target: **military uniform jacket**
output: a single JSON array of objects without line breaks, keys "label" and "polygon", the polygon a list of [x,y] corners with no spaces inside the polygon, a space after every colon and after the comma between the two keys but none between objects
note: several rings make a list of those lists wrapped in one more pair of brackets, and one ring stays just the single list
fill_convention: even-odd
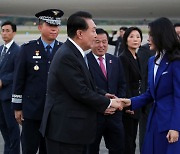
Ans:
[{"label": "military uniform jacket", "polygon": [[53,47],[51,55],[49,58],[47,52],[44,48],[44,46],[40,38],[39,40],[34,40],[21,46],[21,49],[17,63],[17,67],[15,73],[13,88],[12,101],[14,110],[22,110],[24,118],[32,119],[37,120],[41,120],[43,112],[45,101],[46,92],[47,80],[48,73],[50,64],[53,57],[58,48],[63,44],[55,40],[54,49]]}]

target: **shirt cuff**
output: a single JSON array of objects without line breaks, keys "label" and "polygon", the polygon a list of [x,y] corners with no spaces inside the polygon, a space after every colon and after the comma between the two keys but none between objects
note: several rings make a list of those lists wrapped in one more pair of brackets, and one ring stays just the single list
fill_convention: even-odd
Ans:
[{"label": "shirt cuff", "polygon": [[110,103],[107,108],[110,108],[112,103],[112,100],[110,98]]}]

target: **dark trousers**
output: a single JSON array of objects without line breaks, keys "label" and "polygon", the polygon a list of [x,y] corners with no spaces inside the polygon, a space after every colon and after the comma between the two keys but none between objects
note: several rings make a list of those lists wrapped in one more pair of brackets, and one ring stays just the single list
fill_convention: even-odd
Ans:
[{"label": "dark trousers", "polygon": [[22,148],[23,154],[36,154],[39,149],[39,154],[47,154],[46,149],[45,139],[42,136],[39,131],[40,126],[41,122],[40,120],[33,120],[27,119],[25,118],[22,124]]},{"label": "dark trousers", "polygon": [[11,106],[11,102],[10,100],[8,101],[0,101],[0,128],[2,135],[2,136],[4,140],[4,154],[20,154],[20,131],[18,123],[17,123],[14,115],[14,111],[13,111]]},{"label": "dark trousers", "polygon": [[47,154],[83,154],[87,153],[84,151],[86,151],[86,147],[85,145],[77,144],[69,144],[56,141],[46,138]]},{"label": "dark trousers", "polygon": [[124,129],[122,121],[122,117],[121,113],[116,113],[113,115],[108,115],[98,114],[97,132],[95,141],[91,144],[88,147],[88,154],[99,154],[99,150],[100,144],[102,137],[104,137],[105,144],[107,149],[108,149],[109,154],[123,154],[124,146]]},{"label": "dark trousers", "polygon": [[124,154],[135,154],[136,144],[136,138],[137,134],[138,122],[140,120],[127,116],[123,116],[123,121],[125,133],[125,149]]}]

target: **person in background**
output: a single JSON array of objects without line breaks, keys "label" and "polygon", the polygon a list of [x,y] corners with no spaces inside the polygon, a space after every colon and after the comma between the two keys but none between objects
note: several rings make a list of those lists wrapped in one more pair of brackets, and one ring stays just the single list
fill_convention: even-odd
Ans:
[{"label": "person in background", "polygon": [[11,101],[12,91],[13,79],[14,75],[15,67],[17,63],[17,56],[19,53],[20,48],[19,47],[15,42],[13,39],[16,34],[17,29],[15,24],[9,21],[5,21],[1,26],[1,35],[4,42],[4,45],[0,46],[0,130],[2,134],[2,136],[4,140],[4,154],[20,154],[20,129],[18,124],[16,121],[12,107]]},{"label": "person in background", "polygon": [[[112,37],[109,37],[109,41],[107,42],[111,45],[114,45],[115,46],[115,50],[114,55],[118,57],[123,51],[124,50],[123,37],[124,34],[127,29],[127,27],[120,27],[120,28],[118,32],[116,31],[112,31]],[[117,40],[114,41],[113,38],[114,40],[114,36],[117,32],[118,37]]]},{"label": "person in background", "polygon": [[[113,94],[120,98],[125,97],[126,88],[123,69],[120,61],[119,58],[107,53],[108,47],[108,33],[99,27],[96,31],[97,35],[95,40],[94,40],[91,48],[92,50],[91,52],[87,54],[88,63],[89,69],[95,81],[96,86],[104,90],[109,93]],[[122,122],[122,113],[121,111],[117,111],[112,115],[107,115],[102,113],[98,113],[98,119],[97,117],[98,123],[96,137],[95,141],[91,144],[90,145],[88,149],[88,154],[99,154],[99,148],[102,137],[104,137],[105,142],[106,146],[109,151],[109,154],[123,154],[124,144],[124,128]]]},{"label": "person in background", "polygon": [[[141,82],[142,78],[140,65],[138,56],[137,56],[136,52],[137,50],[140,46],[143,38],[142,37],[142,33],[140,29],[136,27],[129,27],[124,34],[123,38],[124,46],[125,49],[119,58],[121,59],[123,67],[125,74],[126,86],[127,84],[126,93],[126,98],[136,96],[141,94]],[[140,110],[136,110],[132,111],[128,110],[125,110],[123,114],[123,121],[125,132],[125,150],[124,154],[135,154],[136,144],[136,140],[138,124],[140,116]]]},{"label": "person in background", "polygon": [[[148,62],[149,58],[156,54],[154,50],[150,50],[149,44],[147,43],[143,45],[138,49],[137,54],[138,55],[140,64],[142,77],[141,84],[141,91],[142,93],[146,91],[148,86]],[[142,107],[141,109],[141,113],[139,123],[139,142],[140,152],[143,144],[146,128],[149,112],[151,108],[152,104],[148,104],[148,105]]]},{"label": "person in background", "polygon": [[150,49],[156,51],[156,55],[150,58],[148,65],[148,88],[146,92],[139,96],[128,99],[121,99],[125,103],[124,106],[130,106],[131,104],[131,109],[134,110],[143,106],[149,103],[153,103],[149,116],[146,130],[146,134],[145,139],[142,150],[141,154],[180,154],[180,141],[179,137],[180,125],[180,43],[172,23],[168,18],[161,17],[149,23],[149,40]]},{"label": "person in background", "polygon": [[176,32],[179,37],[180,37],[180,23],[175,23],[174,26]]},{"label": "person in background", "polygon": [[18,58],[16,71],[14,78],[12,100],[13,106],[15,113],[15,117],[18,123],[22,125],[22,146],[23,154],[36,154],[39,149],[39,154],[46,154],[45,140],[40,133],[39,130],[42,118],[44,107],[46,94],[47,80],[50,65],[54,55],[59,47],[63,44],[57,41],[56,39],[58,35],[59,31],[59,26],[61,22],[60,18],[64,14],[63,11],[56,9],[50,9],[39,12],[35,15],[39,20],[38,28],[41,33],[41,37],[37,40],[33,40],[21,46],[21,50]]},{"label": "person in background", "polygon": [[[84,52],[90,48],[97,35],[96,32],[96,26],[94,22],[90,13],[82,11],[80,11],[73,14],[68,18],[67,23],[67,31],[68,37],[67,41],[63,44],[57,52],[52,62],[50,69],[48,81],[46,102],[40,132],[41,130],[42,135],[46,137],[47,149],[48,154],[83,154],[86,150],[86,146],[94,141],[96,135],[97,121],[97,112],[106,113],[110,111],[110,113],[115,111],[115,109],[121,109],[121,104],[118,99],[111,99],[104,96],[108,94],[103,91],[101,95],[96,92],[98,92],[87,66],[87,60]],[[114,97],[113,95],[107,95],[110,97]]]}]

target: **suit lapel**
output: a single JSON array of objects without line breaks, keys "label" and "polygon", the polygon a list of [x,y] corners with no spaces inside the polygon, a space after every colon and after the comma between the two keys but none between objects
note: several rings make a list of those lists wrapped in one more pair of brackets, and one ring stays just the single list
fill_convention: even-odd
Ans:
[{"label": "suit lapel", "polygon": [[166,55],[164,55],[160,63],[156,74],[155,81],[155,88],[156,88],[160,78],[165,69],[167,68],[169,63]]},{"label": "suit lapel", "polygon": [[87,56],[88,58],[88,62],[90,66],[90,69],[93,69],[98,72],[98,73],[101,77],[103,80],[107,80],[106,79],[97,61],[91,51]]},{"label": "suit lapel", "polygon": [[78,49],[76,47],[71,41],[67,40],[66,43],[69,47],[70,45],[70,47],[79,60],[80,64],[81,63],[84,73],[85,76],[89,79],[91,84],[94,89],[96,89],[95,86],[94,82],[93,81],[92,77],[88,69],[87,64],[86,64],[84,59],[82,55]]},{"label": "suit lapel", "polygon": [[3,48],[3,46],[4,45],[0,46],[0,56]]},{"label": "suit lapel", "polygon": [[106,58],[106,65],[107,79],[109,80],[111,78],[111,74],[112,70],[113,62],[111,58],[108,54],[105,54]]},{"label": "suit lapel", "polygon": [[[45,58],[43,59],[47,59],[47,53],[41,40],[41,39],[40,37],[37,41],[38,47],[36,50],[40,51],[40,55],[43,57]],[[55,43],[54,46],[52,50],[51,58],[52,58],[60,46],[62,44],[56,40],[55,39]]]},{"label": "suit lapel", "polygon": [[14,41],[13,43],[8,50],[3,59],[0,65],[1,68],[3,65],[4,65],[8,58],[10,54],[14,47]]},{"label": "suit lapel", "polygon": [[52,51],[52,58],[56,52],[59,48],[61,44],[61,43],[56,40],[55,39],[55,43]]},{"label": "suit lapel", "polygon": [[[141,74],[140,69],[139,69],[133,56],[129,50],[126,52],[125,53],[129,58],[130,62],[134,65],[132,65],[136,71],[137,73],[138,71],[138,73],[141,77]],[[137,58],[138,58],[138,57],[137,56]]]},{"label": "suit lapel", "polygon": [[44,48],[44,46],[40,38],[37,40],[37,44],[38,44],[35,50],[37,50],[35,51],[34,52],[34,56],[36,53],[36,51],[39,51],[40,52],[40,56],[44,57],[41,59],[47,59],[47,54]]},{"label": "suit lapel", "polygon": [[154,79],[154,64],[155,66],[154,62],[154,58],[156,57],[153,57],[149,62],[148,68],[149,67],[150,67],[149,70],[148,74],[149,72],[148,79],[150,83],[149,84],[150,90],[153,96],[153,99],[155,95],[154,92],[154,84],[155,86]]}]

